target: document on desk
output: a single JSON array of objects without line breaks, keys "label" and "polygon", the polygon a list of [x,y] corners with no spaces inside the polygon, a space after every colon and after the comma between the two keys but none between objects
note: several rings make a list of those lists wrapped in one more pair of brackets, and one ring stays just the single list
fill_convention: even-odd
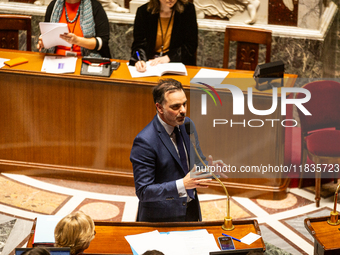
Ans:
[{"label": "document on desk", "polygon": [[128,68],[130,72],[132,78],[145,77],[157,76],[161,76],[165,74],[186,75],[187,75],[187,71],[185,65],[182,63],[178,63],[174,62],[168,63],[159,64],[155,66],[151,66],[149,61],[147,62],[146,63],[146,70],[145,72],[141,72],[137,71],[135,66],[130,66],[128,62]]},{"label": "document on desk", "polygon": [[75,72],[77,57],[56,56],[55,56],[45,56],[42,67],[41,71],[43,72],[52,73],[73,73]]},{"label": "document on desk", "polygon": [[35,231],[34,235],[33,244],[52,244],[55,242],[54,235],[54,231],[55,227],[62,218],[61,216],[51,215],[39,215],[37,217]]},{"label": "document on desk", "polygon": [[213,86],[217,84],[221,84],[225,78],[226,78],[229,73],[229,71],[223,71],[215,70],[211,69],[201,68],[194,78],[192,78],[190,82],[192,83],[196,83],[200,82],[205,83],[209,85]]},{"label": "document on desk", "polygon": [[1,68],[5,66],[4,62],[11,60],[9,59],[0,58],[0,68]]},{"label": "document on desk", "polygon": [[162,252],[166,255],[176,255],[180,254],[191,255],[209,255],[209,252],[216,251],[220,250],[216,243],[215,239],[213,235],[208,233],[206,229],[201,230],[185,231],[173,231],[164,233],[160,233],[156,230],[151,232],[135,235],[126,236],[125,238],[129,243],[133,250],[135,255],[139,255],[144,253],[145,251],[154,249]]},{"label": "document on desk", "polygon": [[[213,235],[208,233],[206,229],[190,231],[176,231],[168,232],[168,241],[170,245],[175,247],[176,250],[171,255],[179,254],[198,255],[209,255],[209,252],[218,251],[220,250],[217,244]],[[181,253],[178,252],[181,251]]]},{"label": "document on desk", "polygon": [[257,239],[261,238],[261,236],[257,234],[251,232],[251,233],[248,234],[242,238],[241,237],[241,242],[249,245],[256,241]]},{"label": "document on desk", "polygon": [[125,238],[133,249],[137,254],[141,254],[148,250],[152,250],[154,249],[159,250],[162,246],[160,242],[162,238],[158,230],[155,230],[155,231],[143,233],[142,234],[132,235],[125,236]]},{"label": "document on desk", "polygon": [[44,46],[47,49],[56,46],[62,46],[71,47],[72,44],[71,44],[60,38],[60,34],[69,33],[69,31],[68,27],[66,23],[60,23],[44,22],[40,22],[39,25],[42,39]]}]

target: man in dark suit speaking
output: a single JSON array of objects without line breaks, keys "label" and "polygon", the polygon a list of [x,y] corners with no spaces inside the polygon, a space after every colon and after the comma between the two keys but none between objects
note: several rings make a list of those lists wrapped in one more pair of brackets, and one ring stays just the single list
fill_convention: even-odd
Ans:
[{"label": "man in dark suit speaking", "polygon": [[[135,138],[131,152],[130,159],[133,166],[133,170],[136,194],[139,199],[139,203],[137,221],[156,222],[166,222],[199,221],[202,219],[196,188],[208,187],[207,185],[212,179],[198,179],[190,178],[190,170],[201,164],[198,158],[191,160],[190,151],[194,150],[184,126],[184,122],[191,122],[191,127],[194,131],[197,149],[202,159],[208,164],[200,149],[196,130],[193,123],[186,115],[187,103],[187,99],[181,83],[173,79],[160,80],[160,81],[153,91],[153,96],[157,112],[154,118]],[[212,157],[209,157],[209,165],[224,164],[220,161],[212,162]]]}]

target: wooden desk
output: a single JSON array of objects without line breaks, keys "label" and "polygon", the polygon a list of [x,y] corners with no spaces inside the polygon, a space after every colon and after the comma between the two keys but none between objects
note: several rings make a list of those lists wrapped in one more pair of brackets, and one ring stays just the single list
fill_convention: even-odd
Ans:
[{"label": "wooden desk", "polygon": [[[130,246],[124,237],[124,236],[138,234],[158,230],[159,232],[178,231],[206,229],[209,233],[214,235],[215,239],[218,245],[217,237],[222,236],[222,232],[226,233],[236,238],[240,239],[250,232],[261,235],[260,229],[256,220],[240,220],[238,221],[232,221],[236,228],[232,231],[224,232],[221,228],[222,222],[204,222],[176,223],[152,223],[134,222],[134,223],[95,221],[96,236],[85,253],[96,254],[132,254]],[[249,245],[235,241],[234,240],[235,249],[248,249],[250,251],[255,249],[265,251],[265,245],[262,238]],[[32,247],[35,225],[34,223],[27,247]]]},{"label": "wooden desk", "polygon": [[[40,72],[45,54],[31,52],[0,50],[0,57],[10,59],[21,56],[27,58],[29,62],[12,68],[4,67],[0,69],[0,106],[0,171],[2,172],[89,181],[133,186],[132,166],[129,158],[133,139],[152,119],[156,113],[151,92],[160,77],[132,78],[124,61],[118,70],[113,72],[110,78],[80,75],[81,59],[78,59],[75,74],[51,74]],[[280,127],[274,128],[267,127],[263,129],[235,129],[222,137],[229,142],[223,154],[215,149],[207,135],[200,135],[200,142],[204,152],[233,165],[269,163],[274,164],[283,164],[284,152],[284,129]],[[265,179],[244,179],[230,178],[225,183],[231,195],[280,199],[285,197],[288,180],[279,176]],[[194,77],[201,67],[188,67],[188,76],[163,76],[177,79],[183,84],[188,98],[188,114],[193,115],[198,114],[197,110],[190,111],[190,98],[200,96],[198,92],[190,89],[190,77]],[[267,107],[271,102],[271,91],[258,91],[254,89],[255,100]],[[229,70],[231,78],[244,77],[252,77],[253,72]],[[227,106],[231,104],[230,92],[220,91],[221,96]],[[215,191],[223,194],[223,190],[218,183],[214,182],[208,192]],[[205,123],[195,123],[199,134],[204,134]],[[248,86],[256,86],[252,84],[239,85],[245,93]],[[273,117],[282,119],[277,110]],[[292,82],[285,86],[294,86]],[[251,140],[252,148],[248,147]],[[255,150],[256,146],[261,149]]]},{"label": "wooden desk", "polygon": [[304,221],[305,227],[308,231],[314,238],[314,255],[336,255],[340,254],[340,225],[334,226],[328,225],[327,220],[331,217],[329,216],[322,217],[306,218]]}]

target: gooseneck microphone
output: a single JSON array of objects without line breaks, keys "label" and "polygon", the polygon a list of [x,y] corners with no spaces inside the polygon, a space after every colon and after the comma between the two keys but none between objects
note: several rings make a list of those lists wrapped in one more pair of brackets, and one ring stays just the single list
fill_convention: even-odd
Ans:
[{"label": "gooseneck microphone", "polygon": [[335,226],[333,225],[338,225],[340,224],[340,220],[338,218],[338,213],[336,209],[337,206],[338,194],[340,188],[340,184],[338,184],[338,185],[335,192],[334,199],[334,210],[330,212],[330,218],[327,220],[328,224],[332,225]]},{"label": "gooseneck microphone", "polygon": [[202,163],[206,170],[208,170],[210,174],[211,173],[215,180],[216,180],[220,183],[224,190],[226,194],[227,198],[226,205],[227,215],[224,219],[224,224],[222,225],[222,229],[228,231],[232,230],[235,228],[233,224],[232,223],[232,219],[230,216],[230,199],[229,195],[225,186],[221,181],[214,173],[210,171],[209,166],[207,166],[200,156],[197,150],[196,144],[196,140],[194,132],[192,128],[191,128],[193,124],[191,124],[191,121],[185,123],[185,128],[188,135],[189,135],[191,144],[192,144],[196,154],[200,161]]}]

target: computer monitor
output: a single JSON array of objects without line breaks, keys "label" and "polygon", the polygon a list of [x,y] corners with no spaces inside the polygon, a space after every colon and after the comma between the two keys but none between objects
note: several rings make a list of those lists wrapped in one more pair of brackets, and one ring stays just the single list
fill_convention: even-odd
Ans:
[{"label": "computer monitor", "polygon": [[[51,255],[70,255],[70,248],[68,247],[43,247],[45,248],[49,251]],[[16,248],[15,251],[15,255],[20,255],[24,252],[33,248]]]}]

